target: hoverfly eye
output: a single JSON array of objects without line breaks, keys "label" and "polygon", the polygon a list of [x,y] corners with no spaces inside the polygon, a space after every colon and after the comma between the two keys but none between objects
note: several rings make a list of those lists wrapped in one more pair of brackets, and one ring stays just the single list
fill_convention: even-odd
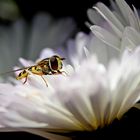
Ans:
[{"label": "hoverfly eye", "polygon": [[50,60],[51,69],[54,70],[58,70],[58,61],[56,57],[51,57]]}]

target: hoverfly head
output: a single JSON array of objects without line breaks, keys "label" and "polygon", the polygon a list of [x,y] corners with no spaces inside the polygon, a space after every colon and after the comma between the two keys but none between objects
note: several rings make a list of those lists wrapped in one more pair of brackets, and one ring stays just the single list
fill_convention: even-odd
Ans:
[{"label": "hoverfly head", "polygon": [[64,58],[63,58],[57,55],[53,55],[55,56],[50,57],[49,62],[50,69],[53,71],[61,70],[63,66],[63,65],[62,61],[66,59]]}]

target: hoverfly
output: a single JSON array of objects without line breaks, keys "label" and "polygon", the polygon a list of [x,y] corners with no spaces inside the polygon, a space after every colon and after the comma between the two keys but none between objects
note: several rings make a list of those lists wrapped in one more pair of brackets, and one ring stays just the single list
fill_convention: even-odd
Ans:
[{"label": "hoverfly", "polygon": [[25,77],[25,81],[23,83],[24,85],[27,81],[28,77],[30,74],[30,72],[37,75],[41,76],[44,81],[48,87],[46,80],[43,77],[43,75],[51,75],[62,74],[63,72],[66,73],[65,71],[61,71],[63,66],[63,65],[62,61],[66,59],[64,58],[63,58],[57,55],[54,55],[54,56],[46,58],[40,61],[35,65],[31,66],[18,69],[8,72],[5,73],[7,73],[19,71],[23,71],[19,73],[16,78],[18,80],[24,79]]}]

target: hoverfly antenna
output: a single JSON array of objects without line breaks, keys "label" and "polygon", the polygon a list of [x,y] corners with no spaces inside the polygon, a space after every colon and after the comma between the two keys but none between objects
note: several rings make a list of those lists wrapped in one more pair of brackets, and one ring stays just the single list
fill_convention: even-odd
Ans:
[{"label": "hoverfly antenna", "polygon": [[59,58],[62,60],[66,60],[66,58]]}]

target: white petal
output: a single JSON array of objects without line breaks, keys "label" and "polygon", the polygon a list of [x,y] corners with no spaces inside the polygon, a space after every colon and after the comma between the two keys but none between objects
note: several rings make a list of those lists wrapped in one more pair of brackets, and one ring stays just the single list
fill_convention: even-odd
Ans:
[{"label": "white petal", "polygon": [[50,48],[46,48],[42,50],[40,54],[40,59],[42,59],[50,57],[56,54],[57,53],[53,52],[55,51]]},{"label": "white petal", "polygon": [[90,27],[92,28],[91,29],[94,34],[105,43],[110,46],[118,50],[120,49],[119,46],[120,46],[120,42],[119,38],[118,38],[106,30],[102,28],[99,26],[94,25]]},{"label": "white petal", "polygon": [[104,5],[105,4],[99,3],[98,2],[97,7],[92,7],[99,12],[108,23],[109,23],[113,30],[116,34],[117,35],[119,36],[117,37],[121,37],[122,33],[122,32],[124,29],[124,27],[121,23],[115,16],[116,15],[112,15],[114,14]]},{"label": "white petal", "polygon": [[116,0],[116,2],[120,9],[122,14],[123,14],[124,19],[128,22],[126,23],[131,26],[137,30],[139,30],[139,24],[136,17],[131,9],[127,3],[123,0]]},{"label": "white petal", "polygon": [[140,109],[140,103],[138,103],[134,105],[135,108]]},{"label": "white petal", "polygon": [[89,51],[91,54],[95,54],[98,58],[99,62],[105,64],[103,65],[107,66],[110,59],[113,58],[117,57],[119,53],[114,48],[110,47],[106,44],[104,42],[100,41],[100,39],[94,36],[94,38],[93,36],[90,42],[89,41],[87,47]]},{"label": "white petal", "polygon": [[121,45],[121,49],[124,50],[126,48],[128,48],[132,50],[135,48],[136,48],[136,46],[140,45],[140,35],[134,28],[130,27],[126,27],[123,34]]},{"label": "white petal", "polygon": [[132,4],[133,7],[135,16],[137,21],[138,27],[138,31],[140,31],[140,18],[137,10]]},{"label": "white petal", "polygon": [[27,60],[23,58],[19,58],[20,63],[25,67],[28,67],[33,65],[35,64],[31,61]]},{"label": "white petal", "polygon": [[121,12],[118,6],[115,1],[110,0],[111,7],[114,9],[112,11],[121,22],[124,26],[127,25],[127,24],[124,18],[123,17]]},{"label": "white petal", "polygon": [[104,23],[105,21],[101,16],[99,13],[96,13],[98,12],[92,9],[89,9],[87,12],[89,19],[92,23],[99,25]]}]

